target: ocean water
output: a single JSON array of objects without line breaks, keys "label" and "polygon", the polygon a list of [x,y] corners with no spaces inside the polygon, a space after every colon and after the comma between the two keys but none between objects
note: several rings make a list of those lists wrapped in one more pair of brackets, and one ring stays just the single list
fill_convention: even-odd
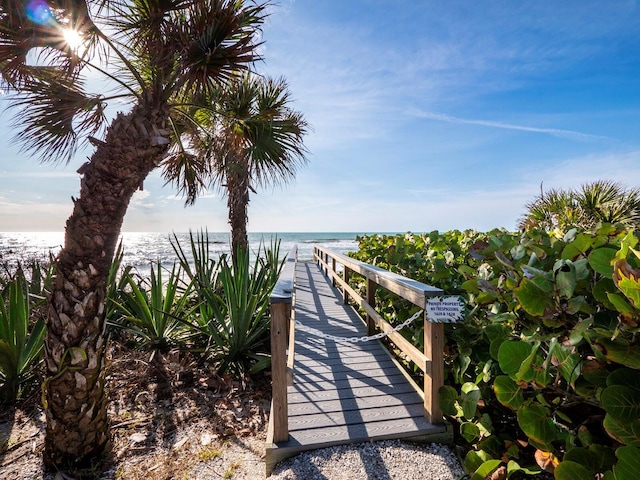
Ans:
[{"label": "ocean water", "polygon": [[[337,232],[295,233],[287,232],[285,233],[249,233],[250,250],[255,255],[261,245],[268,246],[272,240],[280,239],[280,253],[282,257],[288,253],[294,245],[298,246],[298,260],[308,260],[312,258],[313,248],[316,244],[340,253],[356,251],[358,247],[356,237],[365,233],[354,233]],[[47,260],[50,253],[54,255],[61,249],[65,235],[61,232],[0,232],[0,262],[7,262],[13,264],[18,261],[23,261],[32,259]],[[165,265],[172,265],[176,258],[171,242],[174,234],[153,232],[123,232],[121,236],[124,249],[124,264],[140,268],[147,267],[150,262],[160,261]],[[217,256],[230,253],[230,233],[208,232],[211,251]],[[179,242],[185,252],[190,252],[189,232],[176,234]]]}]

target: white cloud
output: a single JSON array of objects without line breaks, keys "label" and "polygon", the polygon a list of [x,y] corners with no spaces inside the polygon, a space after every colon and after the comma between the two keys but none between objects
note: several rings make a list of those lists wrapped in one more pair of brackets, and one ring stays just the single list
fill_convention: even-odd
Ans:
[{"label": "white cloud", "polygon": [[469,119],[461,118],[445,114],[423,111],[412,109],[406,113],[422,118],[456,124],[462,124],[475,125],[493,128],[539,133],[582,141],[597,140],[614,140],[608,137],[597,135],[588,134],[576,131],[562,129],[537,127],[507,123],[497,121]]}]

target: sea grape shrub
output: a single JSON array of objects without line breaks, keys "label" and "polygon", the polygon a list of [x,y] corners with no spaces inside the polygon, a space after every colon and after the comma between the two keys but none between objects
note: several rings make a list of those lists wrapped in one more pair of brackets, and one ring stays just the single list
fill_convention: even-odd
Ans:
[{"label": "sea grape shrub", "polygon": [[[457,426],[460,441],[466,448],[465,466],[475,480],[492,474],[504,479],[547,471],[560,480],[578,478],[635,479],[640,467],[640,346],[637,341],[640,315],[640,258],[637,234],[620,226],[603,224],[593,231],[571,230],[565,233],[534,231],[513,233],[497,230],[483,234],[473,231],[362,238],[358,259],[381,266],[444,289],[446,294],[463,294],[470,309],[463,325],[447,325],[447,384],[440,393],[442,409]],[[450,271],[447,279],[442,269]]]},{"label": "sea grape shrub", "polygon": [[[454,230],[444,233],[434,232],[422,234],[386,235],[376,235],[357,237],[359,244],[359,250],[350,254],[353,258],[422,282],[439,287],[449,294],[464,294],[462,286],[466,280],[474,278],[482,263],[475,255],[473,245],[485,239],[485,234],[471,230],[462,232]],[[392,293],[380,288],[376,292],[376,306],[379,312],[394,325],[401,323],[415,313],[416,307]],[[418,321],[412,329],[406,329],[400,332],[419,348],[424,346],[423,326]],[[362,293],[365,288],[365,282],[355,274],[351,280],[351,285]],[[463,347],[465,351],[470,351],[473,346],[464,342],[466,332],[460,332],[464,334],[459,339],[458,345]],[[457,336],[459,329],[448,326],[450,336]],[[507,234],[497,229],[497,233]]]}]

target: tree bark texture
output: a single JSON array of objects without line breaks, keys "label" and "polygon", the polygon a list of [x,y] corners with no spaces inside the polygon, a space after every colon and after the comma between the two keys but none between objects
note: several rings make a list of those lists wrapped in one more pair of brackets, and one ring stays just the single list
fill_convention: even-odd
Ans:
[{"label": "tree bark texture", "polygon": [[235,265],[235,257],[239,251],[248,252],[247,221],[248,217],[247,213],[249,201],[249,175],[247,161],[242,155],[237,155],[233,163],[228,165],[227,178],[228,205],[229,215],[229,223],[231,227],[231,238],[232,256]]},{"label": "tree bark texture", "polygon": [[110,443],[105,386],[105,365],[107,357],[105,306],[107,276],[118,240],[124,216],[131,198],[146,177],[163,160],[169,141],[162,136],[167,117],[165,112],[137,107],[131,113],[118,115],[111,124],[104,142],[99,145],[84,169],[79,198],[74,200],[74,210],[66,224],[64,246],[56,259],[56,277],[50,297],[45,348],[46,379],[43,388],[43,401],[46,415],[45,464],[49,469],[82,468],[93,464],[110,449]]}]

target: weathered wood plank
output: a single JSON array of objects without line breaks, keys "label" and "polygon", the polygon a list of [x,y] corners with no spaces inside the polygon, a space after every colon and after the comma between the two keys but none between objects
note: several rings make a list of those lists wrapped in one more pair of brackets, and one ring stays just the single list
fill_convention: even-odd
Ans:
[{"label": "weathered wood plank", "polygon": [[[327,382],[332,382],[340,380],[350,379],[374,378],[379,377],[385,377],[389,378],[393,373],[389,373],[386,368],[381,368],[377,365],[369,369],[361,369],[355,370],[351,369],[342,371],[330,370],[324,373],[310,371],[305,373],[301,372],[297,372],[295,376],[296,382],[298,384],[312,383],[324,381]],[[391,366],[387,364],[387,369]]]},{"label": "weathered wood plank", "polygon": [[343,365],[354,370],[358,370],[363,367],[363,364],[380,365],[376,358],[376,357],[366,352],[355,352],[350,355],[325,355],[313,354],[313,352],[303,352],[296,360],[294,364],[294,368],[303,367],[321,366],[338,367]]},{"label": "weathered wood plank", "polygon": [[424,419],[424,414],[422,402],[418,403],[398,405],[366,409],[352,410],[346,410],[335,412],[324,412],[320,413],[295,416],[289,418],[289,431],[292,432],[299,430],[331,427],[339,425],[352,425],[392,420],[397,422],[409,419],[420,418]]},{"label": "weathered wood plank", "polygon": [[294,386],[289,388],[288,395],[288,403],[305,402],[314,402],[324,400],[337,400],[349,398],[358,398],[370,396],[375,396],[383,394],[388,395],[400,394],[410,392],[415,392],[414,387],[406,381],[401,384],[376,387],[360,387],[349,389],[349,391],[337,390],[326,390],[307,392],[300,392],[296,390],[295,381]]},{"label": "weathered wood plank", "polygon": [[384,395],[365,397],[358,397],[336,400],[325,400],[313,402],[293,403],[289,403],[289,418],[300,415],[319,413],[329,413],[337,411],[342,411],[364,409],[408,404],[416,401],[417,396],[412,392],[400,393],[392,396]]},{"label": "weathered wood plank", "polygon": [[421,416],[407,419],[382,421],[365,424],[344,425],[325,428],[299,430],[291,432],[289,441],[286,443],[290,446],[299,445],[314,445],[314,448],[322,448],[328,444],[334,445],[338,442],[354,443],[358,442],[380,440],[394,438],[402,438],[432,433],[439,433],[446,430],[445,425],[436,425],[430,424]]},{"label": "weathered wood plank", "polygon": [[347,389],[351,390],[355,388],[366,387],[381,389],[387,389],[392,388],[399,383],[403,383],[407,380],[400,372],[393,375],[388,375],[384,374],[377,377],[357,378],[348,378],[331,381],[321,381],[300,383],[294,382],[295,391],[300,393],[304,392],[317,391],[321,390],[326,391]]},{"label": "weathered wood plank", "polygon": [[378,368],[385,370],[388,368],[392,368],[395,364],[392,359],[386,358],[388,359],[382,359],[377,362],[370,362],[370,364],[359,364],[357,370],[349,365],[340,364],[331,366],[323,365],[313,369],[303,364],[298,364],[295,374],[302,377],[309,375],[322,375],[331,373],[354,372],[352,373],[362,372]]}]

